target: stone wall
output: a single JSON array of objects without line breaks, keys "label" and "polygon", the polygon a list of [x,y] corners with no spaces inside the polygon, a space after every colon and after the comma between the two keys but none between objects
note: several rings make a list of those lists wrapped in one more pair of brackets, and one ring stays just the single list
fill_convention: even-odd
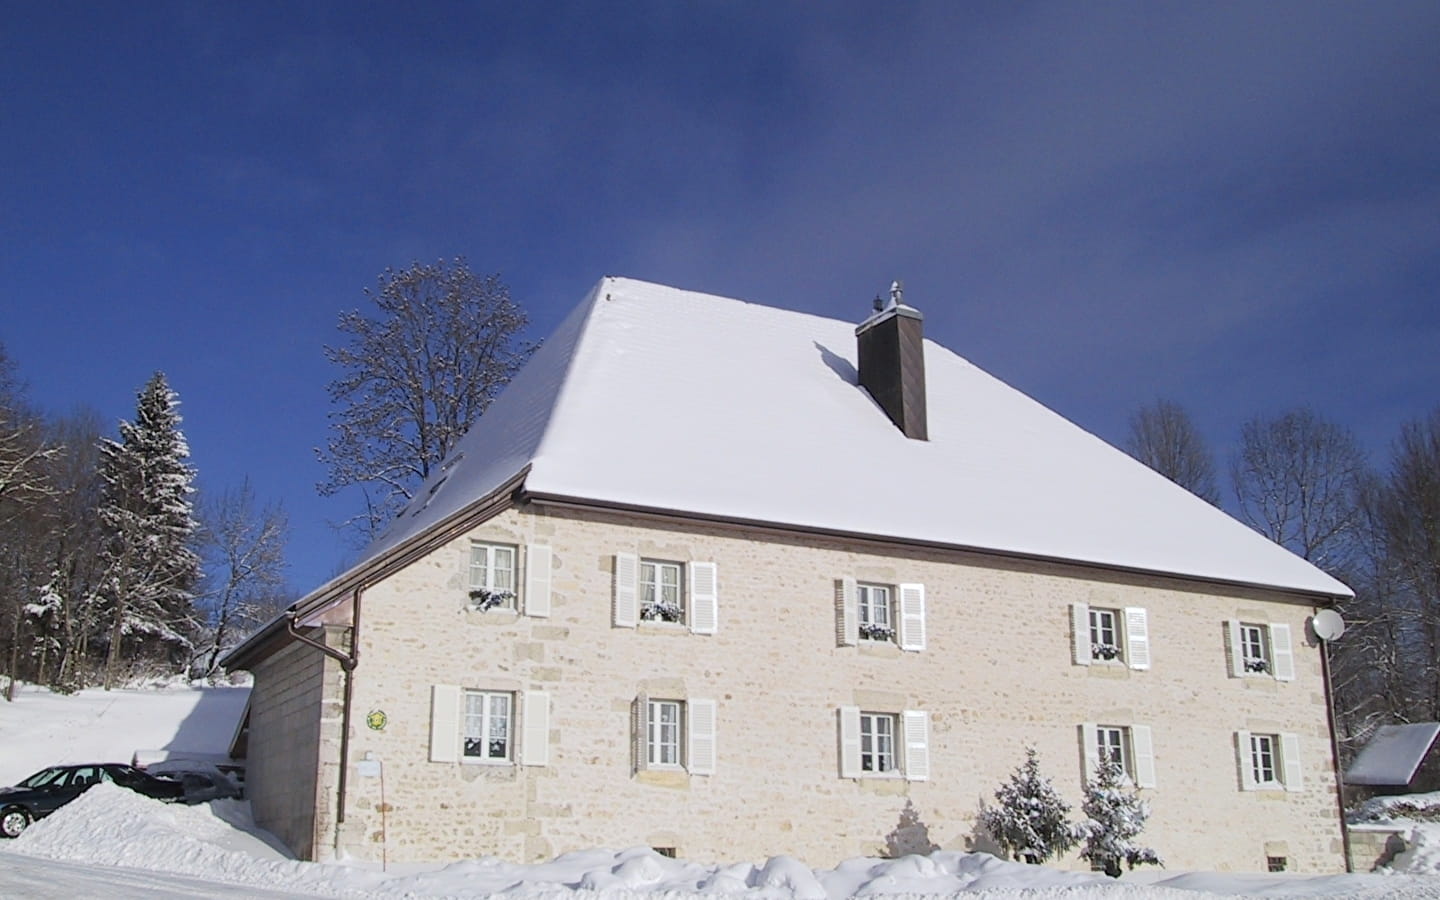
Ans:
[{"label": "stone wall", "polygon": [[[1175,868],[1264,872],[1268,856],[1285,856],[1290,872],[1343,871],[1318,648],[1305,637],[1309,606],[1273,594],[976,554],[744,533],[718,526],[662,524],[619,516],[530,508],[505,512],[365,592],[351,760],[372,756],[385,777],[352,777],[344,851],[378,861],[383,839],[391,861],[450,859],[488,854],[525,862],[588,846],[657,845],[699,861],[755,859],[784,852],[821,867],[853,855],[990,847],[973,825],[978,811],[1034,743],[1044,770],[1077,808],[1081,797],[1081,722],[1152,728],[1157,786],[1144,792],[1154,811],[1144,838]],[[550,752],[547,766],[429,762],[432,685],[507,691],[544,691],[550,696]],[[678,625],[611,626],[614,554],[623,551],[655,559],[718,564],[719,626],[715,635],[697,635]],[[718,762],[714,775],[632,771],[631,705],[640,692],[677,699],[703,698],[718,701]],[[875,711],[928,710],[930,779],[839,777],[837,708],[852,705]],[[552,610],[548,618],[468,609],[467,569],[470,539],[552,547]],[[884,583],[925,584],[927,647],[910,653],[892,644],[837,645],[834,580],[847,576]],[[1071,602],[1147,609],[1152,665],[1148,671],[1072,663]],[[1288,624],[1294,636],[1296,679],[1233,678],[1226,663],[1224,620],[1232,618]],[[1298,734],[1303,791],[1241,791],[1235,739],[1238,730]],[[370,712],[385,713],[383,730],[365,727]]]}]

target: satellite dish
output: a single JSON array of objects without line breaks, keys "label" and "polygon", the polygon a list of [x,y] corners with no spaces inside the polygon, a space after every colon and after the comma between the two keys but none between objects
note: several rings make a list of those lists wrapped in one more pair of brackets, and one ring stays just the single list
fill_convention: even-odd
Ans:
[{"label": "satellite dish", "polygon": [[1332,641],[1340,637],[1345,632],[1345,624],[1341,616],[1332,609],[1325,609],[1316,613],[1311,620],[1311,626],[1316,636],[1324,641]]}]

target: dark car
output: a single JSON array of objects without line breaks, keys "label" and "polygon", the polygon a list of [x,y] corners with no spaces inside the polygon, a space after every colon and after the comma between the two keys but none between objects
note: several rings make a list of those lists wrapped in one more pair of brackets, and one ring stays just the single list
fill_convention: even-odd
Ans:
[{"label": "dark car", "polygon": [[98,783],[111,782],[157,799],[168,801],[181,800],[184,795],[184,786],[178,782],[155,778],[128,765],[116,763],[49,766],[9,788],[0,788],[0,835],[9,838],[17,837],[33,821],[45,817]]}]

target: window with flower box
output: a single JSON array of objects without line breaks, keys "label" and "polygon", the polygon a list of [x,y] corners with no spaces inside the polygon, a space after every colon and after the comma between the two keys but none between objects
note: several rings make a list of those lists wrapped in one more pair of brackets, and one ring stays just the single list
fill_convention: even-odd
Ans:
[{"label": "window with flower box", "polygon": [[895,640],[895,630],[893,626],[891,601],[892,589],[887,585],[857,583],[857,602],[859,618],[858,635],[861,640],[888,642]]},{"label": "window with flower box", "polygon": [[476,541],[471,543],[469,574],[469,594],[472,606],[480,610],[516,608],[516,546],[486,543]]},{"label": "window with flower box", "polygon": [[1138,670],[1150,669],[1151,661],[1147,609],[1139,607],[1114,608],[1095,606],[1079,602],[1071,604],[1072,660],[1075,665],[1086,665],[1112,663]]},{"label": "window with flower box", "polygon": [[903,651],[922,651],[926,647],[925,598],[925,585],[916,583],[902,583],[894,586],[874,583],[862,583],[851,577],[835,579],[836,638],[838,646],[854,646],[862,642],[873,643],[895,642]]},{"label": "window with flower box", "polygon": [[1253,677],[1272,678],[1278,681],[1289,681],[1295,679],[1295,667],[1290,626],[1284,623],[1262,623],[1229,619],[1226,624],[1226,646],[1231,676],[1238,678]]},{"label": "window with flower box", "polygon": [[716,563],[695,561],[684,562],[642,558],[635,553],[615,553],[614,568],[612,622],[615,627],[635,628],[641,623],[672,623],[686,626],[695,634],[714,634],[718,627],[718,580]]},{"label": "window with flower box", "polygon": [[1303,790],[1303,772],[1300,763],[1298,734],[1284,732],[1272,733],[1241,731],[1236,733],[1236,745],[1242,790],[1249,791],[1263,790],[1292,792]]}]

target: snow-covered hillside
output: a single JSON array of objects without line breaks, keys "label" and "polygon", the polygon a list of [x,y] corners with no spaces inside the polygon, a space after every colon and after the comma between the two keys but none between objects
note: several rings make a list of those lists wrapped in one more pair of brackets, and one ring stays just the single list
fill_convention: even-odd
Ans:
[{"label": "snow-covered hillside", "polygon": [[[51,897],[103,896],[117,900],[163,897],[443,897],[600,895],[606,898],[732,894],[753,897],[818,900],[875,895],[1098,898],[1149,897],[1190,900],[1207,897],[1269,895],[1421,898],[1440,896],[1440,875],[1366,875],[1313,877],[1147,872],[1115,882],[1101,876],[1005,862],[988,855],[945,851],[895,860],[852,859],[831,870],[815,870],[791,857],[776,857],[760,862],[711,863],[665,859],[647,848],[581,850],[542,864],[524,865],[483,857],[443,866],[365,867],[301,862],[289,859],[273,838],[253,827],[246,804],[229,800],[196,807],[167,805],[109,784],[98,786],[0,848],[0,896]],[[128,758],[136,748],[223,752],[245,698],[244,689],[172,687],[60,697],[30,689],[15,704],[0,704],[0,782],[11,781],[50,762]],[[1416,854],[1415,871],[1433,871],[1428,853]]]}]

